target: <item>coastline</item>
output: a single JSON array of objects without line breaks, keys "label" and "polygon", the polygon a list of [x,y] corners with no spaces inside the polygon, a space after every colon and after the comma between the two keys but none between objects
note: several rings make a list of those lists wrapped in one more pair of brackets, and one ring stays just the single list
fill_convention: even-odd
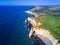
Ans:
[{"label": "coastline", "polygon": [[[38,32],[36,31],[37,33],[43,33],[39,35],[42,35],[44,38],[41,38],[41,36],[38,36],[38,34],[37,34],[37,36],[41,39],[42,39],[43,42],[45,42],[46,45],[56,45],[57,44],[58,40],[53,37],[52,34],[50,34],[49,30],[47,34],[49,34],[49,35],[46,35],[46,33],[45,33],[41,31],[39,32],[39,31]],[[33,32],[32,32],[32,30],[40,30],[40,28],[38,28],[42,23],[40,23],[40,25],[37,25],[38,24],[38,22],[37,23],[35,19],[33,19],[31,17],[29,17],[27,19],[34,26],[31,28],[30,33],[29,33],[29,37],[31,37],[31,36]],[[38,15],[36,13],[34,13],[28,10],[28,11],[25,11],[25,13],[28,13],[28,14],[34,15],[35,17],[32,17],[35,18],[35,17],[38,17]],[[47,32],[47,29],[46,29],[46,32]],[[47,37],[44,37],[46,35]],[[49,37],[48,39],[47,37]],[[46,38],[46,40],[44,38]],[[49,42],[48,40],[50,40]],[[44,29],[41,29],[44,30]],[[32,28],[34,28],[32,29]],[[37,16],[36,15],[37,15]],[[44,33],[44,34],[43,34]],[[33,34],[34,35],[34,34]],[[42,35],[43,34],[43,35]],[[36,36],[36,35],[35,35]],[[47,40],[47,41],[46,40]],[[48,42],[48,43],[47,43]],[[51,42],[51,43],[50,43]]]},{"label": "coastline", "polygon": [[33,16],[37,17],[39,16],[35,13],[32,13],[34,12],[27,10],[29,11],[25,11],[25,13],[32,15],[35,15]]}]

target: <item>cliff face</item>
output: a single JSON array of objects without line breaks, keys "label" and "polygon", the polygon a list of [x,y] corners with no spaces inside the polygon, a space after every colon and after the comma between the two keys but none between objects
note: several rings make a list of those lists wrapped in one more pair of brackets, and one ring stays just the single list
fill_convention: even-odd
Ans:
[{"label": "cliff face", "polygon": [[[28,22],[32,24],[32,27],[29,33],[29,37],[31,37],[33,34],[36,38],[36,36],[40,38],[46,45],[60,45],[58,42],[57,38],[56,40],[55,38],[50,32],[48,29],[41,28],[42,23],[39,21],[38,21],[36,17],[39,17],[38,16],[38,14],[36,13],[31,12],[33,11],[26,11],[26,13],[34,15],[35,17],[29,17],[27,18]],[[34,10],[35,10],[35,9],[34,8]],[[38,8],[38,10],[39,10],[39,9]],[[40,12],[40,14],[41,14],[41,13]]]},{"label": "cliff face", "polygon": [[40,26],[42,24],[36,20],[38,19],[31,17],[29,17],[27,18],[30,23],[34,26]]},{"label": "cliff face", "polygon": [[[28,17],[27,19],[33,26],[30,31],[29,36],[30,38],[32,35],[37,36],[41,39],[42,39],[43,42],[47,45],[56,45],[58,41],[58,40],[54,38],[52,34],[50,34],[50,32],[46,29],[41,28],[39,27],[43,24],[35,20],[35,18]],[[35,32],[33,35],[34,30]]]}]

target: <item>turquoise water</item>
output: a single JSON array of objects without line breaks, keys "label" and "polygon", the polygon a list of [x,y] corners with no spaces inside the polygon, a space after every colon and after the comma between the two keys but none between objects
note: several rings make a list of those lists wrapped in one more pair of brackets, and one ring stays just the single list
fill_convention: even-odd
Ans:
[{"label": "turquoise water", "polygon": [[32,45],[32,43],[28,36],[29,31],[27,30],[25,26],[25,22],[24,22],[27,18],[29,15],[24,12],[25,11],[30,9],[34,7],[35,6],[0,6],[0,45]]}]

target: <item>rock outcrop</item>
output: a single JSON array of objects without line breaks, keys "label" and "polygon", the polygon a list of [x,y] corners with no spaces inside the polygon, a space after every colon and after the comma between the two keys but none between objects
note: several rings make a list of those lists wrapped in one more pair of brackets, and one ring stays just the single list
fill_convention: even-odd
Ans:
[{"label": "rock outcrop", "polygon": [[[32,27],[30,31],[29,36],[30,38],[33,34],[36,38],[36,36],[40,38],[46,45],[60,45],[58,42],[57,38],[56,40],[55,38],[50,32],[48,29],[44,29],[40,27],[40,26],[43,24],[36,19],[37,16],[38,18],[37,14],[30,11],[25,11],[26,13],[34,15],[35,17],[29,17],[27,18],[28,22],[32,24]],[[33,33],[34,31],[34,35]]]},{"label": "rock outcrop", "polygon": [[27,10],[29,11],[26,11],[24,12],[35,16],[36,17],[38,17],[36,13],[32,13],[34,12]]},{"label": "rock outcrop", "polygon": [[34,36],[38,36],[46,45],[60,45],[58,42],[58,40],[54,38],[55,37],[51,34],[50,34],[49,30],[41,28],[40,26],[43,24],[41,23],[40,22],[35,19],[37,18],[29,17],[27,19],[29,23],[31,23],[33,25],[30,31],[29,36],[30,38],[32,36],[34,31],[35,31]]}]

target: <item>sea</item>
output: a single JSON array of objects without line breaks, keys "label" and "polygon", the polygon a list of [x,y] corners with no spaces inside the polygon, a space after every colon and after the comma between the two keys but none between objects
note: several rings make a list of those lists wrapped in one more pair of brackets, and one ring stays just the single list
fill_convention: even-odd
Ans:
[{"label": "sea", "polygon": [[35,7],[36,6],[0,6],[0,45],[32,45],[32,41],[31,40],[28,36],[29,32],[27,28],[26,30],[25,24],[25,21],[30,15],[24,12],[27,10],[29,10]]}]

